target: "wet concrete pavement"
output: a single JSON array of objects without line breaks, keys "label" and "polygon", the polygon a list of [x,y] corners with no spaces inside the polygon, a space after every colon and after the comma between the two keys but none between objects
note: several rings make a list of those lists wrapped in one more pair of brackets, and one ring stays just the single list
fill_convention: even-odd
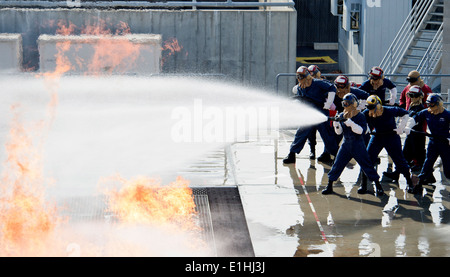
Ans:
[{"label": "wet concrete pavement", "polygon": [[[328,181],[327,174],[332,166],[309,159],[309,148],[308,143],[297,157],[297,164],[288,166],[283,165],[282,160],[288,152],[295,130],[283,130],[270,137],[260,138],[244,142],[235,143],[217,151],[177,173],[190,180],[191,184],[209,186],[238,186],[255,254],[258,257],[356,257],[364,256],[385,257],[443,257],[450,256],[450,213],[449,180],[443,176],[439,158],[435,166],[434,176],[438,182],[425,188],[423,197],[407,193],[405,180],[401,177],[398,184],[383,180],[382,185],[387,195],[380,197],[371,194],[359,195],[357,192],[360,167],[352,160],[334,186],[334,194],[325,196],[320,193]],[[392,163],[384,150],[380,154],[380,163],[377,168],[379,174],[392,167]],[[317,156],[323,152],[323,143],[318,135]]]}]

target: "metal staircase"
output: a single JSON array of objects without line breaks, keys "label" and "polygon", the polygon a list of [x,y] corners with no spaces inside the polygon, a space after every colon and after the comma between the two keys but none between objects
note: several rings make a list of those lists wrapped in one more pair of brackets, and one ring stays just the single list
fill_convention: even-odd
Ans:
[{"label": "metal staircase", "polygon": [[[412,70],[418,70],[422,75],[427,74],[438,74],[441,68],[441,63],[443,38],[443,34],[442,30],[443,26],[444,5],[443,0],[417,0],[411,11],[388,50],[379,66],[388,74],[407,74]],[[393,76],[390,78],[399,88],[400,92],[407,84],[404,76]],[[430,81],[435,81],[428,78],[424,78],[426,83],[431,84]]]}]

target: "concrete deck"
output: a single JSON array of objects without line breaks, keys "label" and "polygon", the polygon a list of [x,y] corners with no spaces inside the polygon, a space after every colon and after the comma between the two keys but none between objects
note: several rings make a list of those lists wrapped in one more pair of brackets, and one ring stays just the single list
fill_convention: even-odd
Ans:
[{"label": "concrete deck", "polygon": [[[449,180],[443,176],[439,158],[435,166],[434,175],[437,181],[433,186],[426,186],[423,197],[406,193],[406,181],[400,177],[399,184],[386,182],[381,183],[387,195],[380,197],[371,194],[357,195],[359,167],[353,160],[344,171],[339,181],[335,183],[335,193],[328,196],[321,195],[321,191],[328,180],[326,175],[331,166],[309,159],[309,148],[308,143],[298,156],[296,166],[283,166],[282,159],[288,152],[295,130],[282,130],[274,138],[261,138],[252,142],[242,142],[233,144],[226,149],[219,149],[204,160],[202,174],[194,163],[188,170],[179,173],[196,184],[224,186],[238,185],[254,250],[256,257],[304,257],[308,256],[347,257],[372,256],[383,257],[412,256],[441,257],[450,255],[450,225]],[[377,169],[380,174],[392,165],[384,149],[380,154],[381,162]],[[317,156],[321,154],[323,144],[318,136]],[[206,165],[210,166],[208,170],[204,170]]]}]

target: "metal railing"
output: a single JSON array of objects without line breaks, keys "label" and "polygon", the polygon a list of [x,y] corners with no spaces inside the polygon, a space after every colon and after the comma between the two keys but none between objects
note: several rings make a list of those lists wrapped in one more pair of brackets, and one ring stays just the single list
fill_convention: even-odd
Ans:
[{"label": "metal railing", "polygon": [[418,0],[412,9],[389,48],[380,65],[381,68],[385,69],[385,72],[394,73],[401,63],[404,57],[417,34],[426,26],[427,20],[431,17],[431,13],[436,6],[434,5],[441,3],[441,0]]},{"label": "metal railing", "polygon": [[[296,77],[296,73],[281,73],[276,76],[275,85],[275,91],[278,96],[279,94],[279,79],[283,77]],[[369,74],[346,74],[342,73],[338,74],[334,74],[322,73],[321,76],[326,77],[335,77],[339,76],[344,75],[348,77],[364,77],[369,78]],[[426,78],[444,78],[442,77],[450,78],[450,74],[420,74],[421,78],[425,79]],[[444,102],[444,104],[448,107],[450,107],[450,89],[445,92],[438,92],[443,96]],[[385,74],[385,77],[402,77],[406,78],[409,74]],[[402,87],[401,91],[399,88],[397,98],[398,99],[403,89]]]},{"label": "metal railing", "polygon": [[[439,67],[439,63],[441,62],[442,53],[443,49],[443,23],[438,30],[432,41],[423,58],[417,67],[417,71],[418,71],[424,74],[432,74],[436,72]],[[427,83],[429,81],[428,77],[423,80]]]},{"label": "metal railing", "polygon": [[293,8],[295,5],[294,1],[286,0],[286,2],[261,2],[257,1],[253,2],[235,2],[231,0],[212,2],[214,1],[199,1],[195,0],[187,1],[168,1],[164,0],[144,1],[91,1],[73,0],[57,1],[41,0],[43,1],[36,0],[24,1],[4,0],[0,0],[0,8],[9,7],[17,7],[24,8],[28,7],[39,8],[120,8],[181,8],[185,7],[192,8],[202,7],[209,8],[255,8],[278,7],[289,7]]}]

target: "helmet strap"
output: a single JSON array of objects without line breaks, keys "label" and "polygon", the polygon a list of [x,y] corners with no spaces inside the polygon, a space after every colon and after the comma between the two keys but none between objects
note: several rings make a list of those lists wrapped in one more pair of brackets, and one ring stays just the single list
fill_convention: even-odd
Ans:
[{"label": "helmet strap", "polygon": [[423,97],[417,97],[415,98],[409,98],[411,99],[411,103],[410,106],[417,106],[421,104],[423,100]]},{"label": "helmet strap", "polygon": [[377,118],[375,117],[380,117],[383,113],[383,106],[379,104],[377,104],[376,108],[372,110],[369,110],[369,116],[372,117]]},{"label": "helmet strap", "polygon": [[431,114],[436,115],[440,114],[444,111],[443,102],[439,102],[439,104],[434,106],[435,107],[428,107],[428,110]]}]

